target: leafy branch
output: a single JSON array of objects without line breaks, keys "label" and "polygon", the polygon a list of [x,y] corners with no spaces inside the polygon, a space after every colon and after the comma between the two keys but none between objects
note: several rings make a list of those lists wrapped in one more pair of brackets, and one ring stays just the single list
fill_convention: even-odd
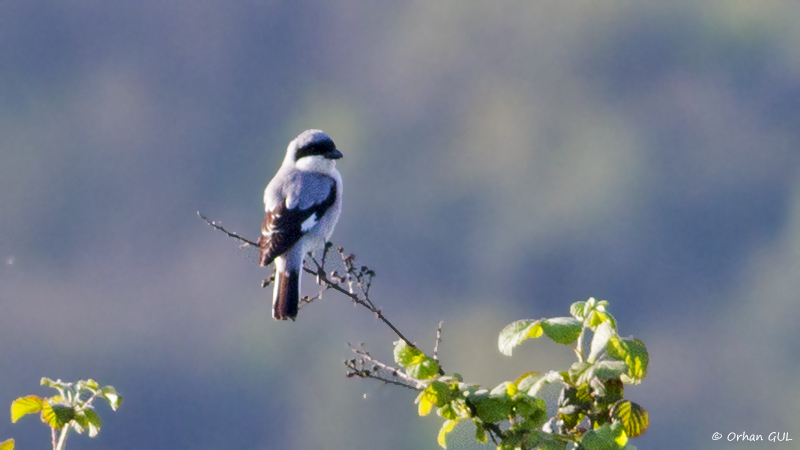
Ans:
[{"label": "leafy branch", "polygon": [[[646,376],[649,356],[643,343],[637,339],[626,339],[619,336],[615,317],[607,311],[608,302],[591,298],[584,302],[576,302],[570,307],[571,316],[536,320],[519,320],[505,327],[500,334],[497,345],[503,354],[511,356],[512,350],[526,340],[546,336],[555,342],[572,347],[578,359],[567,371],[527,372],[513,381],[506,381],[490,390],[464,382],[460,374],[442,376],[437,372],[438,361],[398,341],[393,356],[400,369],[389,367],[359,350],[355,359],[348,362],[348,377],[356,376],[380,379],[382,372],[390,369],[402,386],[421,391],[416,400],[419,415],[428,415],[435,407],[439,416],[445,419],[439,434],[438,443],[445,449],[448,434],[460,423],[469,421],[475,425],[475,441],[485,443],[491,438],[498,449],[589,450],[612,450],[631,449],[627,441],[644,433],[649,425],[649,415],[641,406],[624,398],[623,384],[639,384]],[[561,388],[555,416],[548,417],[546,403],[541,393],[549,384]],[[591,338],[587,346],[582,343]]]},{"label": "leafy branch", "polygon": [[122,404],[122,398],[112,386],[100,387],[98,383],[91,379],[73,382],[54,381],[48,378],[41,378],[41,385],[53,388],[58,391],[58,395],[42,398],[35,395],[31,395],[14,400],[11,405],[11,415],[12,423],[16,423],[23,415],[40,413],[41,420],[51,428],[51,442],[54,450],[62,450],[66,448],[66,437],[71,430],[81,434],[87,430],[90,437],[95,437],[99,432],[102,422],[99,416],[94,410],[93,401],[98,398],[105,398],[114,412]]},{"label": "leafy branch", "polygon": [[[445,419],[438,436],[439,445],[446,448],[448,434],[460,423],[469,421],[474,424],[476,442],[486,443],[490,438],[499,450],[611,450],[634,449],[627,441],[644,433],[649,425],[649,415],[641,406],[624,398],[623,384],[638,384],[645,378],[650,357],[642,340],[619,337],[616,320],[607,309],[609,302],[592,299],[570,305],[570,316],[536,320],[519,320],[505,327],[499,335],[498,346],[501,353],[510,357],[514,348],[526,340],[546,336],[557,343],[569,346],[578,359],[567,371],[527,372],[513,381],[506,381],[490,390],[466,383],[458,373],[446,375],[441,367],[438,354],[442,325],[440,321],[432,357],[425,354],[389,322],[368,295],[375,274],[368,267],[355,265],[355,256],[338,249],[345,272],[327,271],[328,254],[333,245],[327,242],[319,260],[310,254],[304,270],[315,276],[322,289],[318,295],[303,300],[306,305],[319,298],[326,290],[335,290],[368,309],[386,324],[401,339],[394,343],[394,366],[379,361],[361,347],[351,348],[356,357],[344,361],[348,378],[369,378],[420,392],[416,400],[420,416],[428,415],[435,407],[439,416]],[[542,390],[549,385],[560,387],[557,413],[549,418]],[[227,230],[197,213],[208,224],[247,245],[257,247],[256,243]]]}]

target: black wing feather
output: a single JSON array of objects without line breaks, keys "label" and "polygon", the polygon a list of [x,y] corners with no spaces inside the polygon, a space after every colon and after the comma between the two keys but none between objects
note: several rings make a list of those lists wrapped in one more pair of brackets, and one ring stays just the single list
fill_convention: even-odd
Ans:
[{"label": "black wing feather", "polygon": [[305,209],[296,208],[288,210],[285,199],[274,209],[266,213],[262,228],[262,234],[259,241],[260,251],[260,265],[265,266],[269,264],[277,257],[289,250],[304,234],[301,227],[304,222],[313,215],[316,215],[317,222],[335,202],[337,194],[335,182],[331,187],[328,197],[322,202]]}]

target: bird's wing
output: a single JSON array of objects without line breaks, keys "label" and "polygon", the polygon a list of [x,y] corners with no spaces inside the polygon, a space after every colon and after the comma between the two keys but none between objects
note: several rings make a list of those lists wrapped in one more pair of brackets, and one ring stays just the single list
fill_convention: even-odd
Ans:
[{"label": "bird's wing", "polygon": [[335,202],[337,195],[337,189],[335,180],[329,176],[317,173],[296,173],[291,175],[283,185],[275,188],[274,194],[281,200],[273,202],[273,208],[267,211],[262,226],[262,235],[259,241],[260,249],[260,264],[264,266],[270,264],[274,259],[287,251],[309,230],[315,226],[319,220]]}]

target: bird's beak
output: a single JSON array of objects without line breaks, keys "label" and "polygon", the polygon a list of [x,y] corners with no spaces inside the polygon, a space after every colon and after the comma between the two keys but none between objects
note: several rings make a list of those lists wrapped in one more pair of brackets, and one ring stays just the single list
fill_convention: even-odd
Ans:
[{"label": "bird's beak", "polygon": [[325,155],[325,158],[330,159],[339,159],[343,157],[343,155],[338,149],[334,149],[333,151]]}]

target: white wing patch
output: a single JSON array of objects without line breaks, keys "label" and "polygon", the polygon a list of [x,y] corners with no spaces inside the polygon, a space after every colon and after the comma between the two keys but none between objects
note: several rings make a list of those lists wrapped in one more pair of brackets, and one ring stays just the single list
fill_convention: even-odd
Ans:
[{"label": "white wing patch", "polygon": [[301,225],[301,231],[304,233],[315,226],[317,222],[316,214],[313,214],[305,220]]}]

